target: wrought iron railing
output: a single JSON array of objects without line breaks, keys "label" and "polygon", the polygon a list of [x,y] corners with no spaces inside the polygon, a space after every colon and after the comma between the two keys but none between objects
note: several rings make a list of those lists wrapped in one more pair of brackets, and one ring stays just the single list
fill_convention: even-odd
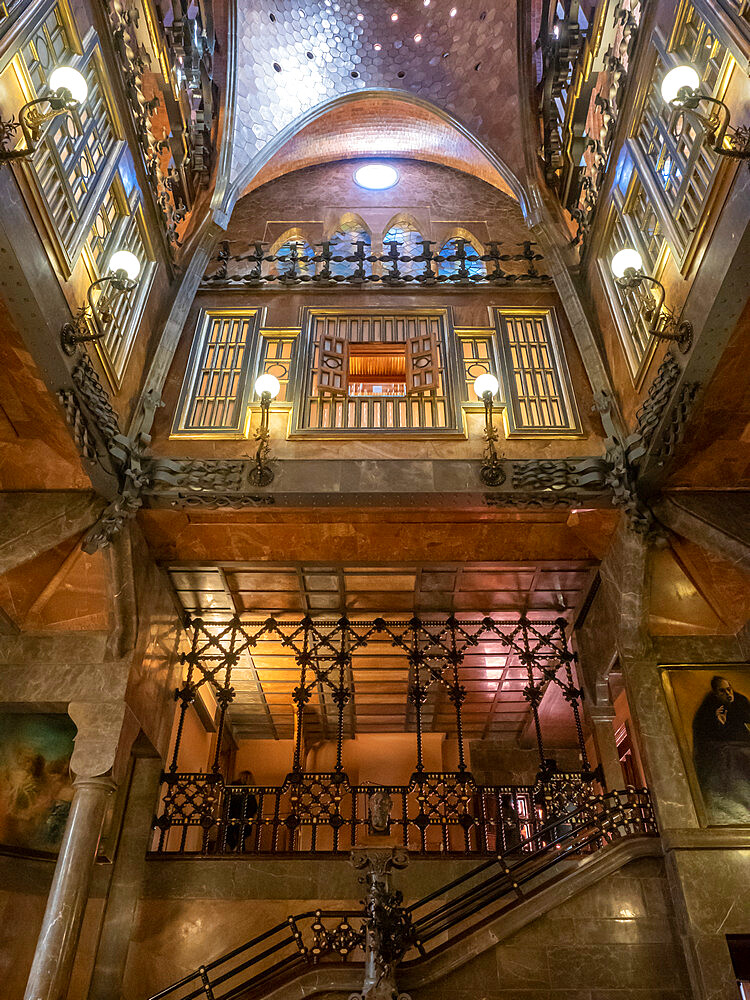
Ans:
[{"label": "wrought iron railing", "polygon": [[249,252],[230,253],[233,242],[222,241],[203,279],[202,288],[229,287],[261,287],[268,282],[280,286],[320,285],[333,287],[338,284],[399,286],[409,283],[426,286],[471,286],[477,284],[497,286],[549,283],[552,277],[536,268],[543,256],[534,249],[537,244],[528,241],[515,245],[523,249],[508,251],[498,241],[490,241],[484,254],[467,253],[467,240],[455,239],[455,254],[433,253],[433,241],[419,240],[423,252],[411,256],[400,253],[401,244],[394,241],[386,243],[387,252],[383,254],[368,253],[363,241],[352,243],[352,254],[345,255],[331,252],[331,242],[325,241],[316,245],[317,253],[305,253],[295,244],[279,253],[267,254],[268,244],[257,241],[249,244]]},{"label": "wrought iron railing", "polygon": [[[655,835],[657,830],[647,790],[630,788],[601,795],[590,795],[520,842],[409,906],[405,910],[414,930],[411,947],[404,957],[406,966],[415,965],[460,934],[464,935],[515,906],[529,894],[555,881],[556,871],[566,859],[590,853],[626,837]],[[198,1000],[225,1000],[258,997],[293,980],[315,965],[359,961],[363,959],[365,918],[362,909],[312,910],[294,915],[152,996],[150,1000]]]},{"label": "wrought iron railing", "polygon": [[535,786],[479,786],[469,774],[426,773],[406,785],[351,785],[345,773],[290,774],[282,786],[225,785],[219,776],[184,773],[165,774],[165,792],[154,848],[158,853],[249,854],[344,853],[363,844],[372,832],[371,812],[373,795],[388,804],[385,826],[391,840],[413,852],[470,855],[494,855],[530,838],[543,826],[546,818],[572,802],[578,802],[590,795],[591,783],[578,773],[561,774]]}]

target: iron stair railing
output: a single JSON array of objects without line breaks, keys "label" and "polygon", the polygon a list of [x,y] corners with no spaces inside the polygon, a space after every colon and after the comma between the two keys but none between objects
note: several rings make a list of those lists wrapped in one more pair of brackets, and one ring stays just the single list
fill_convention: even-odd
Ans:
[{"label": "iron stair railing", "polygon": [[[647,789],[629,789],[590,796],[571,811],[565,812],[507,852],[490,859],[405,908],[415,930],[414,943],[402,964],[412,966],[447,946],[458,933],[463,935],[505,912],[555,879],[550,874],[566,859],[592,853],[613,842],[635,836],[654,836],[658,833]],[[151,996],[149,1000],[253,1000],[292,980],[317,965],[347,962],[363,957],[364,919],[362,909],[317,910],[296,914]]]}]

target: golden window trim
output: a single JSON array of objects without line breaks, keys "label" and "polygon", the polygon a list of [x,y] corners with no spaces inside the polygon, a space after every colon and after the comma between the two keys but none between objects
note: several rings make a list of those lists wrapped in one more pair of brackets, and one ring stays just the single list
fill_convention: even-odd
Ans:
[{"label": "golden window trim", "polygon": [[[526,438],[530,439],[581,438],[586,436],[582,426],[574,388],[565,353],[561,330],[554,307],[494,307],[501,378],[505,403],[503,418],[506,439]],[[519,318],[542,319],[548,335],[548,342],[553,362],[552,369],[557,377],[559,392],[558,399],[567,418],[567,426],[541,425],[534,427],[518,423],[516,411],[520,417],[521,400],[516,391],[515,376],[518,370],[512,363],[511,346],[505,330],[506,321]]]},{"label": "golden window trim", "polygon": [[[263,307],[217,308],[200,308],[197,318],[190,351],[169,437],[182,440],[247,440],[250,415],[250,402],[252,387],[249,383],[253,363],[257,363],[257,348],[258,334],[265,311]],[[241,367],[242,372],[241,383],[236,397],[237,415],[235,425],[203,429],[193,426],[186,426],[185,422],[195,399],[197,383],[202,370],[201,365],[208,335],[214,321],[224,319],[246,320],[248,324]]]},{"label": "golden window trim", "polygon": [[[108,381],[115,391],[119,391],[124,379],[157,270],[157,260],[144,217],[142,200],[138,189],[134,188],[130,198],[127,198],[119,173],[113,181],[117,197],[126,210],[117,227],[118,235],[125,232],[130,220],[134,220],[145,258],[138,284],[119,343],[117,358],[112,358],[103,341],[95,342],[96,350]],[[82,253],[88,273],[100,276],[96,267],[90,265],[88,249],[85,244]]]}]

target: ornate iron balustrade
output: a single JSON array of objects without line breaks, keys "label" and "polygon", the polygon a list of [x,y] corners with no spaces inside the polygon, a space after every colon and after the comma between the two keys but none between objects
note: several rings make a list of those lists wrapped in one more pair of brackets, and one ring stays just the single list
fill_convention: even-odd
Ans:
[{"label": "ornate iron balustrade", "polygon": [[383,830],[403,848],[423,854],[492,855],[507,851],[522,841],[530,842],[548,817],[564,810],[565,805],[589,798],[592,781],[577,773],[561,774],[535,786],[479,786],[468,774],[426,773],[408,785],[351,785],[345,773],[291,773],[282,786],[225,785],[219,775],[172,773],[165,774],[165,792],[155,845],[157,853],[257,854],[344,853],[365,844],[373,834],[373,796],[377,796],[375,807],[389,806]]},{"label": "ornate iron balustrade", "polygon": [[[520,842],[402,910],[410,929],[408,949],[401,958],[402,968],[419,967],[419,962],[434,953],[455,933],[465,936],[486,919],[498,916],[518,905],[527,895],[554,881],[565,859],[593,853],[620,840],[640,836],[653,836],[658,833],[647,790],[631,788],[599,795],[588,795]],[[231,997],[261,996],[296,979],[315,965],[363,961],[368,912],[355,908],[335,910],[312,910],[292,916],[152,996],[149,1000],[227,1000]]]},{"label": "ornate iron balustrade", "polygon": [[[500,242],[489,241],[486,253],[477,256],[466,254],[466,240],[455,239],[456,253],[447,255],[433,252],[434,241],[421,240],[422,254],[412,256],[399,253],[400,244],[394,241],[387,243],[388,252],[384,254],[367,253],[364,241],[355,242],[349,255],[333,254],[329,240],[316,245],[320,252],[311,255],[302,253],[296,245],[281,254],[267,254],[268,244],[256,240],[248,253],[230,253],[231,241],[222,241],[203,279],[202,288],[263,287],[268,282],[281,287],[355,285],[380,284],[387,287],[396,287],[408,284],[448,287],[535,285],[552,282],[551,276],[540,272],[536,265],[544,256],[534,250],[536,244],[530,241],[519,244],[521,251],[506,252]],[[352,266],[347,273],[332,273],[331,264]]]}]

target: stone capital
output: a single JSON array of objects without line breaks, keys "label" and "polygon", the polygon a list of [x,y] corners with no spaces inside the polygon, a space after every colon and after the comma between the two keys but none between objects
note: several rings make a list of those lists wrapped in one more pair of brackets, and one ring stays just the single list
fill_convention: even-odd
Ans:
[{"label": "stone capital", "polygon": [[124,701],[112,702],[71,702],[68,706],[68,712],[77,729],[71,761],[71,769],[76,777],[76,782],[109,774],[114,767],[126,713],[126,706]]}]

